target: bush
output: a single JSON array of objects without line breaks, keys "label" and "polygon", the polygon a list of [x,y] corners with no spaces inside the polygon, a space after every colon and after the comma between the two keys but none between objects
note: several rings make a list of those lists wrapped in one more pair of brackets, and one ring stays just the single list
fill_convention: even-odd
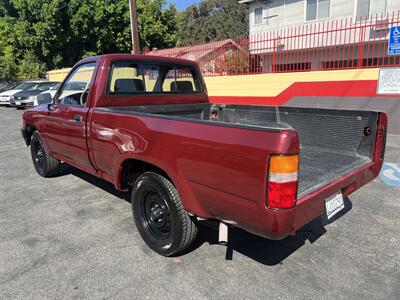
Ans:
[{"label": "bush", "polygon": [[21,78],[40,78],[44,76],[45,72],[45,64],[40,62],[39,60],[32,51],[28,50],[24,55],[22,59],[20,60],[18,68],[18,77]]}]

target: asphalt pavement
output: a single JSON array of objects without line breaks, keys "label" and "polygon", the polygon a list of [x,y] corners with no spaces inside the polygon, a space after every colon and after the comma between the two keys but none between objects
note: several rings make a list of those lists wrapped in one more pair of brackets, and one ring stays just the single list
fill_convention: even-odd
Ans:
[{"label": "asphalt pavement", "polygon": [[210,228],[202,228],[200,236],[194,248],[186,254],[175,258],[162,257],[151,251],[141,239],[133,223],[131,208],[125,194],[116,192],[112,185],[68,166],[63,166],[63,175],[48,180],[37,175],[32,164],[30,154],[20,135],[21,111],[0,106],[0,299],[262,299],[400,299],[400,172],[396,171],[397,165],[400,169],[400,136],[389,135],[386,158],[388,172],[350,196],[348,200],[348,211],[335,222],[324,227],[318,219],[300,230],[296,236],[279,241],[270,241],[237,229],[231,231],[231,245],[227,247],[217,244],[217,232]]}]

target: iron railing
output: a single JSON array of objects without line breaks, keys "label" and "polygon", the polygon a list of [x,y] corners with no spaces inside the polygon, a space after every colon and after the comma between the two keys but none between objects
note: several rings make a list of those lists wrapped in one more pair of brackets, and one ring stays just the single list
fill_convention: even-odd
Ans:
[{"label": "iron railing", "polygon": [[390,26],[398,26],[400,22],[400,10],[385,14],[379,14],[365,18],[355,19],[351,18],[330,20],[331,21],[309,23],[294,27],[289,27],[278,30],[265,32],[248,36],[244,36],[201,44],[184,46],[176,48],[147,51],[145,54],[184,58],[197,61],[206,76],[234,75],[268,73],[309,71],[314,70],[330,70],[395,66],[400,66],[400,56],[388,56],[387,51]]}]

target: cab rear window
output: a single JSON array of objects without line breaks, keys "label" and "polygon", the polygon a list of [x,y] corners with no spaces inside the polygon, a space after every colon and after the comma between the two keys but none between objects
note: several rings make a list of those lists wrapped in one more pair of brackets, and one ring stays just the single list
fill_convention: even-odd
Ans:
[{"label": "cab rear window", "polygon": [[198,93],[202,91],[202,87],[200,78],[195,67],[188,65],[162,64],[152,63],[146,64],[127,61],[120,61],[113,63],[109,76],[107,91],[108,94],[116,95],[137,94],[184,93]]}]

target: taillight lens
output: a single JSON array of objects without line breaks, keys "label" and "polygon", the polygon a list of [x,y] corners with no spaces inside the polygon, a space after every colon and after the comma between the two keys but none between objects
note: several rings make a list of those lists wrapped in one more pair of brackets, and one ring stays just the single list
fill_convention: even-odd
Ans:
[{"label": "taillight lens", "polygon": [[299,159],[299,155],[272,155],[270,159],[269,166],[267,201],[268,208],[290,208],[294,206],[296,202],[297,196],[298,181]]}]

